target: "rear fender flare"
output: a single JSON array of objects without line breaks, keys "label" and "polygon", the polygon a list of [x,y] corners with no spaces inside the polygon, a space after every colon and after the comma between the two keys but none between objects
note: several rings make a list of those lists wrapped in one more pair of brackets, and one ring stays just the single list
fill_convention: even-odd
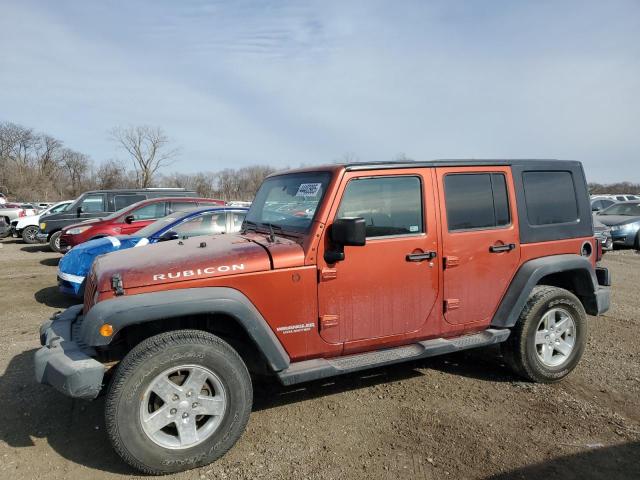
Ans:
[{"label": "rear fender flare", "polygon": [[491,327],[509,328],[515,325],[534,287],[539,284],[541,279],[552,274],[570,271],[575,272],[589,279],[587,282],[589,291],[584,293],[583,303],[587,312],[592,315],[598,315],[596,294],[598,283],[594,269],[588,258],[572,254],[563,254],[536,258],[523,264],[516,273],[491,322]]},{"label": "rear fender flare", "polygon": [[85,344],[94,347],[109,345],[113,337],[103,337],[99,332],[101,326],[106,323],[112,325],[115,333],[129,326],[163,319],[202,314],[225,314],[236,319],[261,351],[271,368],[275,371],[285,370],[289,365],[290,360],[288,355],[266,321],[250,300],[238,290],[226,287],[203,287],[172,290],[117,297],[97,303],[83,319],[80,335]]}]

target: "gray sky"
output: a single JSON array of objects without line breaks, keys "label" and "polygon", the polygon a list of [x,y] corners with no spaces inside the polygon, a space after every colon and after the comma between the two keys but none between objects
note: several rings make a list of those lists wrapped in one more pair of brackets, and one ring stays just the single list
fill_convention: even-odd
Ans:
[{"label": "gray sky", "polygon": [[402,152],[413,159],[452,158],[563,158],[583,160],[590,181],[640,181],[640,1],[389,1],[385,2],[185,1],[112,2],[4,0],[0,9],[0,118],[50,133],[98,161],[121,156],[106,134],[115,125],[142,124],[161,125],[182,150],[180,161],[170,169],[188,172],[263,163],[279,167],[331,162],[350,151],[362,160],[387,160]]}]

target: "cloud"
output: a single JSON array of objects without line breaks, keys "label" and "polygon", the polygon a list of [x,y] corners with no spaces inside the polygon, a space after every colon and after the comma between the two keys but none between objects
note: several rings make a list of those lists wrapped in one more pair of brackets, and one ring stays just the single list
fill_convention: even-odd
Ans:
[{"label": "cloud", "polygon": [[45,130],[101,161],[117,153],[105,134],[112,125],[142,123],[161,125],[182,147],[181,170],[215,169],[259,162],[279,166],[331,162],[349,150],[363,160],[385,160],[402,151],[416,159],[464,157],[551,157],[583,160],[590,179],[603,181],[624,180],[639,181],[640,136],[636,135],[640,112],[640,5],[635,2],[616,2],[615,7],[601,2],[315,2],[134,2],[110,3],[25,2],[5,8],[0,23],[0,117]]}]

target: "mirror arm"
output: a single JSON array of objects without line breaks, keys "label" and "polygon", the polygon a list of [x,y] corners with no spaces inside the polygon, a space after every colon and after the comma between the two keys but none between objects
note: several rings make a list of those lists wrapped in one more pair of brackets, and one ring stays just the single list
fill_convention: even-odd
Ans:
[{"label": "mirror arm", "polygon": [[344,248],[342,245],[336,245],[331,249],[325,251],[324,255],[324,259],[327,264],[334,264],[339,261],[343,261],[345,259]]}]

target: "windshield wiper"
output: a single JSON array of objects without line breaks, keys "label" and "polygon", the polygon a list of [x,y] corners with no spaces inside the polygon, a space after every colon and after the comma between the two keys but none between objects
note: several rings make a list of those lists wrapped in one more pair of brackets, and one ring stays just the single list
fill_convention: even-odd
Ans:
[{"label": "windshield wiper", "polygon": [[261,224],[267,226],[269,229],[269,235],[268,240],[271,244],[275,242],[275,238],[274,229],[276,229],[280,232],[282,232],[282,227],[278,225],[275,225],[271,223],[267,222]]},{"label": "windshield wiper", "polygon": [[250,230],[250,229],[257,232],[258,223],[253,222],[245,219],[243,225],[242,233],[243,232],[244,233]]}]

